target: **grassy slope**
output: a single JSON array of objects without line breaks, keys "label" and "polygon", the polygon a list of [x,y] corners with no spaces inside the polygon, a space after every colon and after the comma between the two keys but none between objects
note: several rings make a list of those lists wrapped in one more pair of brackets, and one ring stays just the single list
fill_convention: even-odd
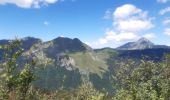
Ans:
[{"label": "grassy slope", "polygon": [[106,60],[110,58],[111,53],[107,51],[102,51],[96,52],[90,51],[92,52],[84,52],[70,53],[69,56],[73,58],[75,61],[76,65],[80,70],[81,71],[85,71],[83,70],[88,71],[94,73],[96,73],[100,75],[103,73],[101,72],[104,72],[108,70],[108,66]]}]

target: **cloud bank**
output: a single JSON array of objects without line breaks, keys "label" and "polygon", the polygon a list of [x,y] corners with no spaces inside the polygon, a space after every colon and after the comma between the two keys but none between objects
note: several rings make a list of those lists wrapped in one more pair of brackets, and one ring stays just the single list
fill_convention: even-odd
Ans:
[{"label": "cloud bank", "polygon": [[47,5],[55,3],[59,1],[60,0],[0,0],[0,4],[2,5],[9,4],[14,4],[18,6],[18,7],[25,8],[40,8],[42,6],[46,5],[47,7]]},{"label": "cloud bank", "polygon": [[170,0],[157,0],[158,3],[164,3],[162,4],[169,2]]},{"label": "cloud bank", "polygon": [[[112,12],[112,24],[113,24],[112,28],[107,30],[105,36],[99,39],[98,44],[98,45],[110,43],[108,42],[120,42],[124,41],[133,40],[138,38],[141,37],[139,34],[150,29],[154,27],[153,23],[151,22],[152,18],[149,17],[147,11],[144,11],[131,4],[126,4],[116,8],[114,12]],[[153,32],[152,34],[146,34],[142,36],[148,38],[153,38],[154,36]]]},{"label": "cloud bank", "polygon": [[162,15],[163,15],[170,12],[170,7],[166,7],[168,8],[165,8],[161,10],[160,10],[159,14]]},{"label": "cloud bank", "polygon": [[170,36],[170,28],[165,28],[164,33],[166,35]]}]

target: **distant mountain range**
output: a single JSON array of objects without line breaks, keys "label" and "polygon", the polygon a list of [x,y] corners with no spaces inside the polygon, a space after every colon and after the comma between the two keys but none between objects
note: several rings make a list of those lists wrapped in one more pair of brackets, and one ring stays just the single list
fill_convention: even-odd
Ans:
[{"label": "distant mountain range", "polygon": [[[23,57],[29,56],[31,58],[36,59],[37,62],[35,72],[39,79],[33,83],[38,87],[49,90],[54,90],[62,88],[65,89],[70,89],[75,88],[82,84],[84,81],[88,81],[92,82],[97,89],[101,90],[105,89],[107,91],[112,91],[113,87],[112,88],[113,83],[110,79],[111,75],[118,65],[116,64],[117,62],[121,63],[128,59],[133,59],[137,61],[146,57],[147,60],[159,61],[162,60],[165,54],[170,54],[170,50],[169,46],[161,45],[156,45],[145,38],[142,38],[135,42],[130,42],[119,47],[114,49],[112,48],[93,49],[89,46],[81,41],[77,38],[72,39],[64,37],[59,37],[50,41],[44,42],[37,38],[29,37],[21,39],[22,44],[22,48],[24,48],[24,52]],[[8,44],[11,40],[0,40],[0,45]],[[0,60],[2,59],[3,51],[4,50],[0,49]]]},{"label": "distant mountain range", "polygon": [[[54,42],[58,43],[58,47],[61,47],[57,49],[61,49],[63,51],[67,51],[69,48],[69,51],[82,51],[87,49],[88,50],[92,50],[92,48],[86,44],[82,42],[77,38],[72,39],[65,37],[59,37],[55,39],[47,42],[43,42],[46,43],[51,42],[56,43]],[[138,40],[134,42],[129,42],[120,46],[114,49],[119,50],[140,50],[149,49],[158,48],[156,49],[161,48],[170,48],[170,46],[162,45],[157,45],[153,43],[149,40],[146,38],[143,37]],[[22,44],[22,48],[25,48],[23,49],[28,50],[32,46],[37,43],[42,42],[42,40],[37,38],[31,37],[26,37],[21,39]],[[8,44],[11,40],[7,40],[3,39],[5,40],[0,40],[0,45]],[[104,49],[103,47],[102,49]]]}]

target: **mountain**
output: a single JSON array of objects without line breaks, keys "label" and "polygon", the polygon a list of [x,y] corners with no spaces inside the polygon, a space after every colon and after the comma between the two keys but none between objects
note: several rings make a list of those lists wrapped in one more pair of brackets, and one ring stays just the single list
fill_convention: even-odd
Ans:
[{"label": "mountain", "polygon": [[170,48],[168,46],[162,45],[156,45],[147,39],[145,38],[141,38],[137,41],[133,42],[129,42],[115,49],[120,50],[142,50],[146,49],[161,48]]},{"label": "mountain", "polygon": [[86,44],[82,42],[77,38],[72,39],[64,37],[59,37],[55,39],[51,41],[50,41],[46,43],[51,43],[53,44],[49,47],[52,51],[57,52],[78,52],[92,50],[92,48],[87,45]]},{"label": "mountain", "polygon": [[[21,44],[21,46],[25,51],[30,49],[33,45],[37,43],[42,42],[40,39],[32,37],[26,37],[21,39],[20,38]],[[7,40],[3,39],[5,40],[0,40],[0,45],[4,45],[8,44],[13,40]]]},{"label": "mountain", "polygon": [[25,51],[29,50],[33,45],[38,43],[42,42],[41,39],[36,38],[32,37],[26,37],[21,39],[21,44],[22,42],[21,46]]},{"label": "mountain", "polygon": [[151,49],[134,50],[119,50],[117,51],[118,53],[117,59],[121,58],[120,59],[122,60],[129,59],[142,60],[140,59],[155,61],[162,61],[164,57],[166,54],[170,54],[170,49],[168,48],[153,48]]},{"label": "mountain", "polygon": [[[39,39],[31,37],[28,37],[21,39],[22,44],[21,47],[25,49],[23,56],[20,62],[24,62],[25,57],[36,60],[36,67],[34,72],[38,78],[33,84],[38,88],[49,90],[55,90],[63,88],[64,89],[71,89],[79,87],[83,82],[89,81],[93,83],[94,87],[100,90],[111,91],[113,90],[111,78],[112,74],[116,69],[118,67],[117,62],[120,63],[125,61],[128,59],[142,60],[144,56],[149,56],[149,60],[158,61],[163,59],[164,54],[170,54],[170,50],[168,46],[156,45],[144,38],[142,38],[135,42],[130,42],[116,49],[111,48],[93,49],[89,46],[77,38],[73,38],[73,39],[65,37],[59,37],[49,41],[44,42]],[[8,44],[12,40],[0,40],[0,45]],[[3,53],[0,48],[0,60],[1,60]]]},{"label": "mountain", "polygon": [[[30,49],[33,45],[43,41],[40,40],[40,39],[32,37],[27,37],[20,39],[21,43],[21,48],[25,49],[23,50],[26,51],[30,50]],[[13,40],[7,40],[3,39],[5,40],[0,40],[0,45],[4,45],[8,44]],[[4,50],[0,49],[0,60],[1,60],[3,56],[1,55],[3,55],[3,51]]]},{"label": "mountain", "polygon": [[[37,68],[35,71],[36,75],[40,78],[39,80],[35,81],[35,85],[40,88],[51,90],[55,90],[60,88],[63,87],[64,89],[68,89],[75,88],[82,84],[83,81],[85,81],[89,80],[97,86],[95,87],[101,88],[102,90],[103,86],[105,86],[103,82],[107,82],[107,84],[111,84],[107,81],[102,81],[103,73],[104,73],[109,70],[108,69],[107,59],[109,59],[110,55],[114,55],[115,53],[116,52],[110,50],[98,51],[93,50],[92,48],[76,38],[72,39],[64,37],[58,37],[58,38],[45,42],[40,42],[33,45],[29,50],[24,53],[25,56],[29,56],[37,61]],[[96,84],[98,82],[96,81],[101,81],[100,83]],[[111,87],[107,87],[108,89]],[[65,79],[64,81],[62,80]]]},{"label": "mountain", "polygon": [[10,41],[8,40],[7,40],[3,39],[5,40],[0,40],[0,45],[3,45],[8,43]]}]

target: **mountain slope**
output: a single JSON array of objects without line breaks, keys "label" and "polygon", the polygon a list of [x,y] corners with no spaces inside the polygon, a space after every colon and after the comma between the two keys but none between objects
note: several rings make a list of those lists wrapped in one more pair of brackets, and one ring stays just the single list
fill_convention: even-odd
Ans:
[{"label": "mountain slope", "polygon": [[166,48],[153,48],[151,49],[136,50],[118,50],[117,53],[118,51],[118,56],[117,56],[118,58],[126,60],[127,59],[132,59],[139,60],[143,59],[146,60],[159,61],[163,60],[163,59],[166,54],[170,54],[170,49]]},{"label": "mountain slope", "polygon": [[[61,88],[61,86],[66,89],[74,88],[79,86],[83,80],[95,79],[94,76],[89,76],[90,74],[94,74],[101,78],[106,71],[108,71],[108,65],[106,60],[110,58],[111,50],[110,52],[106,51],[95,51],[90,47],[82,42],[78,39],[77,38],[73,39],[61,37],[60,37],[51,41],[45,42],[41,42],[34,45],[29,50],[24,53],[25,56],[30,56],[37,61],[37,69],[35,72],[40,79],[35,82],[35,85],[41,88],[50,89],[57,89]],[[63,83],[61,81],[64,79]],[[93,83],[96,84],[96,82]]]}]

